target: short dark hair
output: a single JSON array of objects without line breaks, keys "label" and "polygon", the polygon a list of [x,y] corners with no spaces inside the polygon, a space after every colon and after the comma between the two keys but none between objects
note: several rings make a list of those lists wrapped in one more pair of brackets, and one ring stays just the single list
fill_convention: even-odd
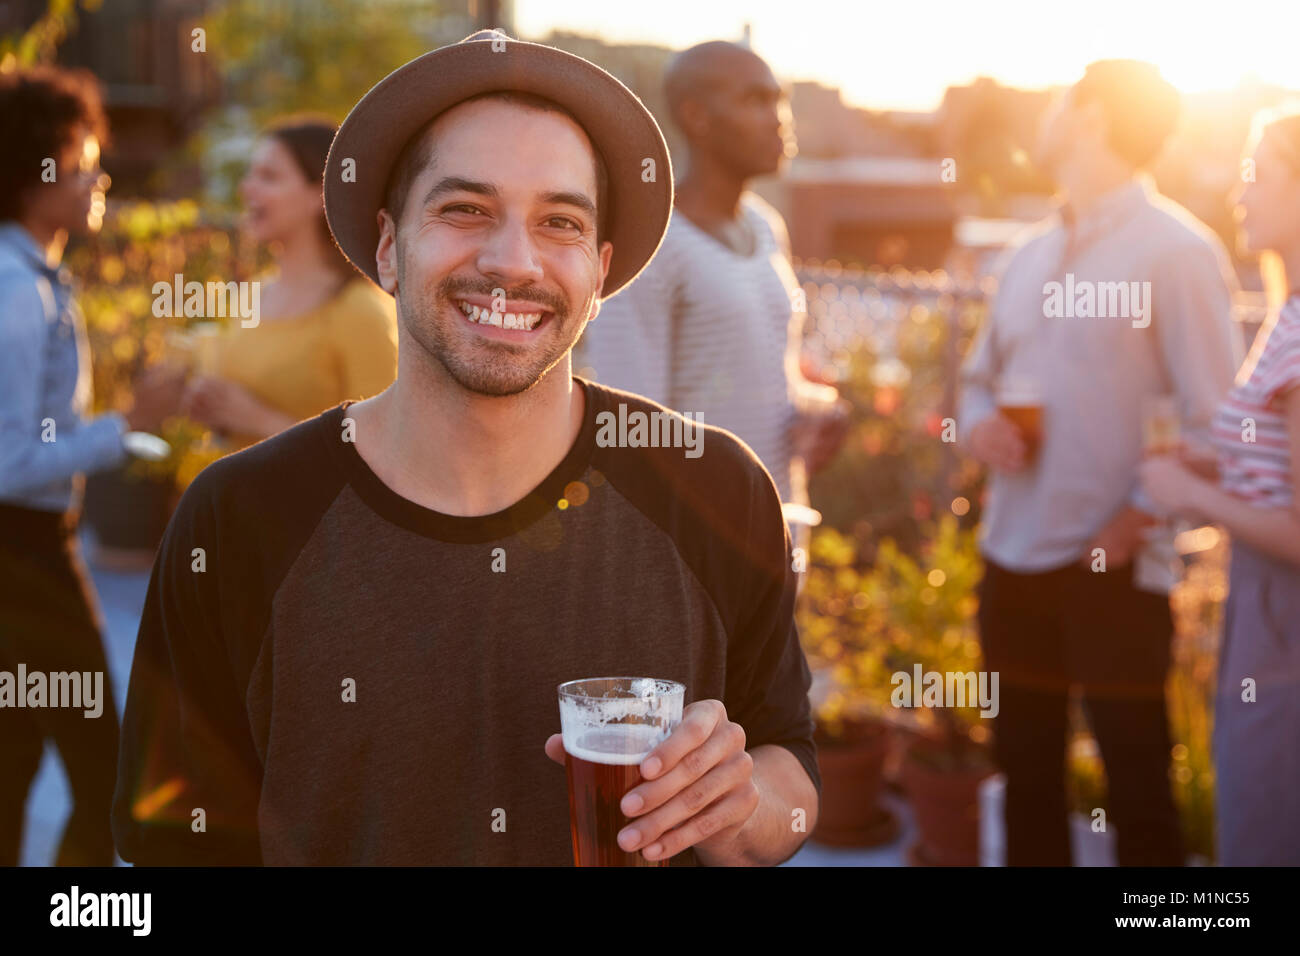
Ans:
[{"label": "short dark hair", "polygon": [[[438,117],[434,117],[406,143],[393,166],[385,193],[385,205],[396,224],[400,221],[410,188],[421,169],[433,160],[424,134]],[[463,101],[448,109],[482,100],[497,100],[541,111],[558,113],[568,118],[581,128],[581,124],[568,110],[548,98],[528,92],[503,90],[480,93]],[[596,204],[597,213],[596,234],[597,247],[605,239],[608,216],[608,171],[603,157],[595,142],[590,142],[594,158],[597,189]]]},{"label": "short dark hair", "polygon": [[99,83],[88,70],[39,66],[0,73],[0,144],[0,181],[5,185],[0,191],[0,221],[20,219],[28,191],[41,184],[42,165],[46,159],[54,158],[71,144],[76,125],[83,124],[104,144],[108,143],[108,128]]},{"label": "short dark hair", "polygon": [[1108,145],[1119,156],[1137,168],[1145,166],[1155,158],[1178,124],[1181,108],[1180,94],[1160,73],[1154,65],[1132,60],[1101,60],[1088,65],[1083,76],[1074,86],[1073,104],[1099,103],[1107,117],[1109,126]]}]

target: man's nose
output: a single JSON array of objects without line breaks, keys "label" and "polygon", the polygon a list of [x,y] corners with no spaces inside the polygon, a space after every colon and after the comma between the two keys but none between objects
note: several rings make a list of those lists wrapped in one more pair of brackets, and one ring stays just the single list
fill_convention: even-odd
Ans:
[{"label": "man's nose", "polygon": [[506,219],[490,231],[478,256],[478,267],[482,273],[516,281],[522,279],[540,279],[543,275],[535,243],[525,224],[521,221]]}]

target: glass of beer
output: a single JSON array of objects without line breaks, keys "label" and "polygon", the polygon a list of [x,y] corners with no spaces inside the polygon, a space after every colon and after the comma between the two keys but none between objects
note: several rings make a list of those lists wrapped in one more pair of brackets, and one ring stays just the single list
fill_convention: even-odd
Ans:
[{"label": "glass of beer", "polygon": [[1026,446],[1026,458],[1031,461],[1038,452],[1043,436],[1043,401],[1041,388],[1036,380],[1022,377],[1005,379],[999,387],[997,400],[999,412],[1017,426]]},{"label": "glass of beer", "polygon": [[617,843],[618,833],[631,821],[619,809],[623,797],[642,781],[638,765],[669,735],[681,720],[685,690],[682,683],[651,678],[609,677],[565,682],[557,687],[569,794],[571,831],[575,866],[662,866],[668,861],[647,861],[639,850],[628,854]]},{"label": "glass of beer", "polygon": [[1179,449],[1181,438],[1180,419],[1176,400],[1172,395],[1151,396],[1143,401],[1144,451],[1149,455],[1175,454]]}]

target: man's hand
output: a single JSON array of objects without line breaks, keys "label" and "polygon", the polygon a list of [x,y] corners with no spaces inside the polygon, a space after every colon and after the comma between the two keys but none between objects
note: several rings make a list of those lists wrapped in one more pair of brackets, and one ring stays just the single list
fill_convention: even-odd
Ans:
[{"label": "man's hand", "polygon": [[245,388],[226,379],[211,377],[198,377],[192,381],[184,396],[183,409],[190,418],[217,431],[242,435],[265,437],[273,434],[292,423],[288,417],[267,406]]},{"label": "man's hand", "polygon": [[1019,428],[1009,419],[998,412],[982,420],[971,430],[967,445],[972,456],[990,468],[1007,473],[1013,473],[1022,470],[1027,462],[1027,447]]},{"label": "man's hand", "polygon": [[[753,759],[746,750],[744,728],[728,719],[723,704],[717,700],[701,700],[686,706],[680,725],[640,763],[643,782],[624,795],[620,810],[633,821],[619,833],[619,845],[629,853],[640,849],[647,860],[660,862],[692,846],[705,850],[722,847],[734,839],[759,806],[759,792],[752,779]],[[544,747],[548,756],[562,765],[564,758],[562,737],[558,734],[551,736]]]},{"label": "man's hand", "polygon": [[1187,469],[1206,481],[1217,484],[1220,477],[1219,473],[1217,449],[1212,445],[1185,438],[1180,444],[1178,451],[1178,458]]},{"label": "man's hand", "polygon": [[1093,552],[1099,548],[1104,551],[1107,567],[1120,568],[1128,565],[1143,542],[1142,531],[1158,522],[1154,517],[1130,506],[1126,506],[1105,526],[1087,546],[1081,560],[1085,565],[1091,562]]},{"label": "man's hand", "polygon": [[133,383],[131,408],[124,416],[131,431],[151,431],[157,428],[164,419],[176,413],[179,407],[187,373],[184,366],[165,363],[151,366],[141,373]]},{"label": "man's hand", "polygon": [[1151,499],[1162,508],[1175,512],[1188,512],[1193,510],[1203,480],[1183,459],[1170,456],[1157,456],[1146,459],[1140,466],[1140,473],[1144,490]]},{"label": "man's hand", "polygon": [[800,415],[794,424],[793,442],[796,454],[803,457],[807,474],[813,475],[825,468],[838,452],[849,432],[851,405],[847,400],[839,399],[814,415],[808,416]]}]

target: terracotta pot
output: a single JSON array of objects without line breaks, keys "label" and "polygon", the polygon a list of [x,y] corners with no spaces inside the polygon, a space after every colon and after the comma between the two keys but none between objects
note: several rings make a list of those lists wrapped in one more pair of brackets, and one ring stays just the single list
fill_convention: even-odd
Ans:
[{"label": "terracotta pot", "polygon": [[888,725],[879,721],[863,721],[847,724],[842,734],[832,739],[819,727],[816,737],[818,765],[823,785],[817,825],[811,837],[824,845],[866,847],[889,842],[897,836],[898,828],[897,819],[877,802],[882,788],[884,767],[890,752],[893,734]]},{"label": "terracotta pot", "polygon": [[980,783],[996,770],[983,751],[978,751],[980,758],[974,766],[940,767],[925,759],[940,751],[938,745],[921,737],[910,743],[901,768],[901,783],[911,805],[920,839],[907,853],[911,865],[958,866],[979,866],[979,816],[978,791]]}]

